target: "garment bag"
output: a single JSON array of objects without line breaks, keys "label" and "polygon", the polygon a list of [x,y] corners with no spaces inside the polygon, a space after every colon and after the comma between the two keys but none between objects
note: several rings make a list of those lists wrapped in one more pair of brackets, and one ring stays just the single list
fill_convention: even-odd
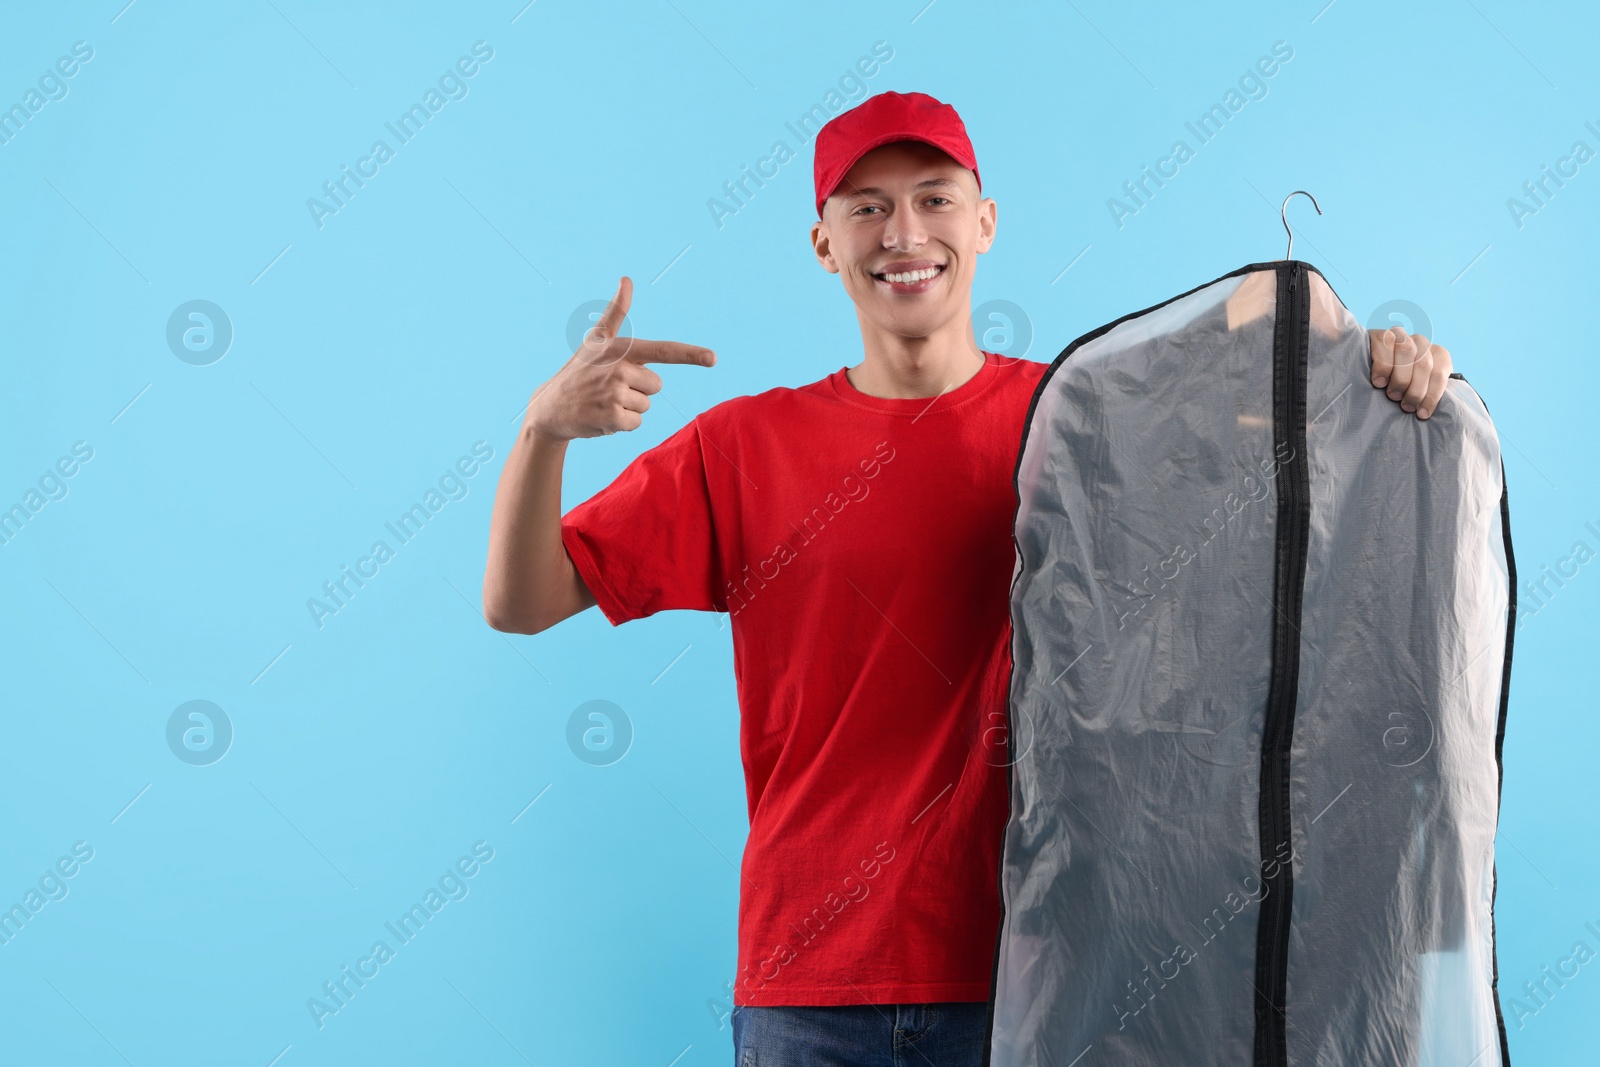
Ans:
[{"label": "garment bag", "polygon": [[1486,405],[1456,373],[1431,418],[1419,421],[1370,385],[1369,335],[1312,264],[1293,259],[1253,264],[1078,338],[1053,363],[1032,397],[1018,462],[1007,754],[1011,805],[999,878],[1004,917],[997,944],[986,1059],[992,1067],[1419,1065],[1493,1067],[1507,1063],[1494,950],[1494,849],[1516,589],[1503,465]]}]

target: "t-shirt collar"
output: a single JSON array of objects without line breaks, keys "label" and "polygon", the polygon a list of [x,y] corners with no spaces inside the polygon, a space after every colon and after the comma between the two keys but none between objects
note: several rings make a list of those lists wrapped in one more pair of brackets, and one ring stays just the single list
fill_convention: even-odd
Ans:
[{"label": "t-shirt collar", "polygon": [[923,412],[942,410],[971,398],[986,389],[996,375],[998,365],[1004,357],[985,350],[983,366],[967,380],[954,388],[933,397],[901,398],[885,398],[863,393],[850,382],[844,366],[832,374],[828,379],[839,398],[845,402],[883,412],[916,415]]}]

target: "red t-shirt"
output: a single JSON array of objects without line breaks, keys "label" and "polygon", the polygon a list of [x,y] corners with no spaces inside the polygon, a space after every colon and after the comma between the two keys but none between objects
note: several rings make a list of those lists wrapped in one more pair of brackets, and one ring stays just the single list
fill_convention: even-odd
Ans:
[{"label": "red t-shirt", "polygon": [[734,1003],[741,1005],[827,1005],[987,1000],[1000,917],[999,859],[1008,807],[1004,723],[1010,664],[1009,590],[1014,568],[1014,473],[1027,407],[1046,365],[990,353],[974,377],[936,398],[886,399],[857,392],[842,369],[817,382],[720,402],[632,461],[612,484],[562,517],[563,544],[612,625],[672,608],[730,612],[750,829],[743,856]]}]

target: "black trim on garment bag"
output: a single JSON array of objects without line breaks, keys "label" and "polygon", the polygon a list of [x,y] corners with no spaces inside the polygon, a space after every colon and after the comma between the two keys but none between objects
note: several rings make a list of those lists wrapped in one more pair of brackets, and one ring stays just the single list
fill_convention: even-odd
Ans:
[{"label": "black trim on garment bag", "polygon": [[[1502,756],[1507,716],[1517,605],[1517,576],[1512,542],[1508,490],[1502,456],[1500,464],[1502,487],[1500,502],[1501,526],[1509,585],[1506,631],[1495,742],[1495,755],[1497,770],[1497,825],[1500,798],[1503,784],[1503,767]],[[1498,988],[1499,973],[1495,926],[1495,907],[1498,889],[1497,866],[1492,873],[1490,921],[1490,936],[1492,970],[1491,993],[1496,1015],[1502,1067],[1510,1067],[1509,1045]],[[1448,377],[1470,384],[1458,371]]]},{"label": "black trim on garment bag", "polygon": [[[1501,465],[1502,483],[1501,512],[1502,530],[1509,581],[1507,624],[1495,747],[1497,770],[1497,797],[1496,820],[1497,826],[1503,773],[1502,753],[1508,705],[1513,643],[1517,611],[1517,579],[1512,545],[1508,495],[1502,458]],[[1494,910],[1498,879],[1496,870],[1492,879],[1490,919],[1492,976],[1492,994],[1499,1034],[1502,1067],[1510,1067],[1509,1044],[1498,989],[1499,971],[1496,947]]]}]

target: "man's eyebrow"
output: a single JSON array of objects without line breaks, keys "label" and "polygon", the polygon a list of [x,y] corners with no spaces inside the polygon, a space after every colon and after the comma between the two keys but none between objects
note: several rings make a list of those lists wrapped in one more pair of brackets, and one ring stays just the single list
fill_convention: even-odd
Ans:
[{"label": "man's eyebrow", "polygon": [[[917,184],[916,189],[920,189],[932,187],[941,187],[960,188],[959,183],[949,178],[939,177],[925,180]],[[857,189],[853,192],[841,196],[841,202],[869,195],[882,195],[885,191],[877,187],[866,187]]]}]

